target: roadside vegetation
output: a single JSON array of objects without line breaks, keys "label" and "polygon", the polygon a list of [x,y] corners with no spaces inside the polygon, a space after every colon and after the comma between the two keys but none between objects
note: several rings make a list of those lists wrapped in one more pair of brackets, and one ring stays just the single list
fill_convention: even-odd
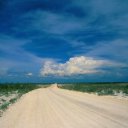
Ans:
[{"label": "roadside vegetation", "polygon": [[76,83],[72,84],[63,84],[57,87],[59,87],[59,88],[72,90],[84,92],[90,93],[94,93],[98,95],[116,95],[114,96],[119,95],[124,96],[128,96],[128,83]]},{"label": "roadside vegetation", "polygon": [[42,86],[40,85],[25,83],[27,84],[16,83],[18,84],[0,84],[0,115],[1,117],[3,113],[9,106],[10,105],[14,103],[24,94],[32,90],[43,87],[47,87],[47,85]]}]

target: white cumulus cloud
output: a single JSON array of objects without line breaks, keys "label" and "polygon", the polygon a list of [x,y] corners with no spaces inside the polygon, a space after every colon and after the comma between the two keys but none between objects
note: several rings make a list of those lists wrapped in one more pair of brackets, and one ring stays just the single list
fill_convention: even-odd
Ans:
[{"label": "white cumulus cloud", "polygon": [[102,60],[96,59],[89,57],[81,56],[79,57],[74,57],[70,58],[67,62],[63,63],[58,63],[54,61],[46,61],[43,66],[41,70],[41,74],[42,76],[53,75],[64,76],[77,75],[90,74],[100,72],[102,72],[102,70],[100,70],[100,68],[106,66],[104,67],[109,66],[107,67],[116,66],[122,66],[122,64],[118,64],[107,60]]},{"label": "white cumulus cloud", "polygon": [[29,76],[32,76],[34,74],[30,72],[25,75]]}]

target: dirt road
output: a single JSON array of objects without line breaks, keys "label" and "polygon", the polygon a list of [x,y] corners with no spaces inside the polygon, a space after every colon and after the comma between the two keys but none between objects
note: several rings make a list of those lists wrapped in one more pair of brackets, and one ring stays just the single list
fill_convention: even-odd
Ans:
[{"label": "dirt road", "polygon": [[54,84],[54,86],[47,88],[43,89],[38,89],[28,93],[25,95],[16,103],[9,108],[0,120],[0,128],[128,128],[128,101],[124,100],[116,99],[111,97],[97,96],[95,95],[78,92],[70,91],[57,88]]}]

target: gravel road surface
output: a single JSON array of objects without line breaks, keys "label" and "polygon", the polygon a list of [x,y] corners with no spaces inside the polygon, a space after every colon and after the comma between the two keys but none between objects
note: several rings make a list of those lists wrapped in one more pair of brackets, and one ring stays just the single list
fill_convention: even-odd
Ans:
[{"label": "gravel road surface", "polygon": [[0,119],[0,128],[128,128],[128,102],[127,100],[119,99],[114,98],[110,96],[98,96],[91,94],[83,93],[74,91],[70,91],[62,89],[57,88],[56,84],[51,86],[52,87],[38,89],[30,92],[21,97],[21,99],[16,103],[9,107],[9,108]]}]

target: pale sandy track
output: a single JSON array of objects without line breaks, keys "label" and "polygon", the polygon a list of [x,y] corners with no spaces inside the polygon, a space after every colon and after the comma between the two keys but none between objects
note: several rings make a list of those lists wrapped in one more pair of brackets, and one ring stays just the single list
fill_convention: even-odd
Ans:
[{"label": "pale sandy track", "polygon": [[54,86],[44,89],[38,89],[31,92],[25,95],[15,104],[9,108],[0,120],[0,128],[128,128],[128,101],[124,100],[121,100],[110,97],[100,97],[95,95],[85,94],[80,92],[76,92],[60,89],[59,89],[55,86]]}]

